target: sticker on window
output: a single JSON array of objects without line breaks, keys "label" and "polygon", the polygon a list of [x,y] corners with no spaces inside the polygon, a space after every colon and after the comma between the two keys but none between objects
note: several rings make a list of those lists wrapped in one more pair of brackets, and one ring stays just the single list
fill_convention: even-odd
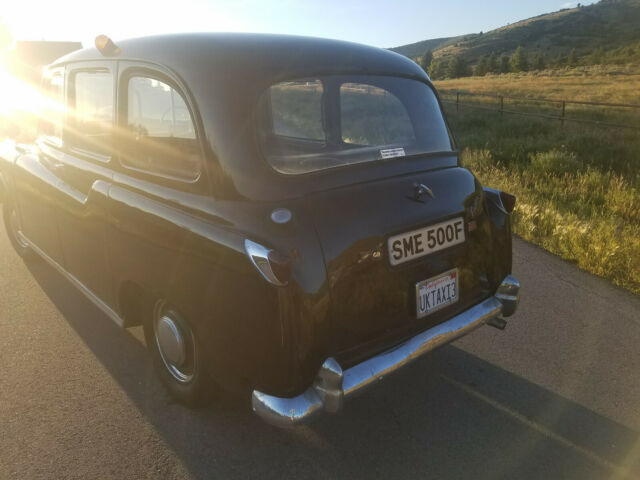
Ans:
[{"label": "sticker on window", "polygon": [[404,148],[394,148],[392,149],[386,149],[380,150],[380,152],[382,159],[394,158],[397,157],[403,157],[405,156],[405,152]]}]

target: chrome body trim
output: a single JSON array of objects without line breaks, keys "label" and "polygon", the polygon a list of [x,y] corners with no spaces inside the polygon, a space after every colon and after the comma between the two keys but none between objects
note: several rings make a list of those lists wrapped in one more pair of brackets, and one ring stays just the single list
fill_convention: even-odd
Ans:
[{"label": "chrome body trim", "polygon": [[245,250],[255,268],[258,270],[263,278],[270,283],[277,286],[286,286],[287,284],[280,281],[275,274],[272,269],[269,257],[271,250],[257,243],[247,239],[245,239],[244,246],[245,246]]},{"label": "chrome body trim", "polygon": [[252,408],[264,420],[273,425],[280,427],[291,427],[303,422],[322,410],[332,413],[338,412],[342,409],[343,399],[376,383],[380,380],[424,354],[467,334],[491,320],[501,315],[508,316],[514,313],[519,301],[519,282],[509,274],[503,281],[493,296],[454,317],[419,334],[392,348],[343,371],[337,361],[331,357],[325,361],[312,385],[302,394],[292,398],[276,397],[254,390],[252,394]]},{"label": "chrome body trim", "polygon": [[60,265],[56,261],[51,258],[25,236],[20,232],[19,236],[28,244],[31,249],[56,270],[67,280],[71,283],[93,303],[97,307],[117,324],[122,328],[124,325],[124,320],[110,307],[98,297],[87,287],[79,280],[68,272]]}]

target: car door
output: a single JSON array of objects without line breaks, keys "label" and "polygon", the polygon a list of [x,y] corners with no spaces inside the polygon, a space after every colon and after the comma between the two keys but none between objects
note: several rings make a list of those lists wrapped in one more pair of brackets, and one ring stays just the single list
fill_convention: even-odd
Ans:
[{"label": "car door", "polygon": [[58,151],[62,148],[62,130],[65,97],[64,86],[64,69],[59,68],[46,71],[43,80],[43,89],[47,100],[44,104],[43,119],[39,126],[39,137],[38,144],[40,148],[21,155],[17,158],[14,173],[17,205],[20,215],[22,232],[38,251],[59,265],[63,264],[63,258],[56,218],[56,209],[57,189],[60,182],[58,162],[48,153]]},{"label": "car door", "polygon": [[105,237],[105,221],[108,217],[107,196],[113,174],[111,167],[112,135],[115,107],[115,88],[116,62],[101,61],[69,65],[67,69],[67,107],[69,112],[65,126],[65,151],[56,158],[61,183],[58,189],[58,223],[66,270],[94,295],[108,305],[112,305],[114,298]]},{"label": "car door", "polygon": [[[193,280],[183,272],[192,271],[203,261],[189,246],[193,235],[183,222],[190,223],[193,213],[185,204],[191,201],[206,202],[209,197],[206,177],[201,174],[203,166],[202,155],[191,106],[184,92],[172,78],[162,71],[135,63],[122,61],[119,65],[118,106],[119,121],[117,133],[117,147],[119,159],[109,196],[112,207],[112,219],[108,233],[108,249],[114,274],[115,290],[124,281],[130,281],[151,290],[183,291],[185,279]],[[195,292],[202,287],[189,283],[188,290]]]}]

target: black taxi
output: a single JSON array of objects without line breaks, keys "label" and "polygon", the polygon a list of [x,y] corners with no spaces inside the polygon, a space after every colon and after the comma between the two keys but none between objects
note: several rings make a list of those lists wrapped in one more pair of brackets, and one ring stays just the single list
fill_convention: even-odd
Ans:
[{"label": "black taxi", "polygon": [[210,33],[159,36],[115,42],[102,35],[94,47],[71,53],[48,66],[43,80],[44,102],[38,138],[29,146],[6,140],[0,146],[0,195],[7,232],[16,251],[26,259],[40,256],[122,327],[143,325],[147,344],[162,381],[173,396],[190,406],[205,401],[215,384],[251,397],[254,412],[277,426],[294,425],[321,411],[339,412],[345,397],[366,387],[423,354],[486,323],[502,329],[519,302],[519,283],[511,275],[511,213],[515,200],[513,195],[483,187],[461,163],[437,93],[424,71],[412,61],[393,52],[346,42],[291,36]]}]

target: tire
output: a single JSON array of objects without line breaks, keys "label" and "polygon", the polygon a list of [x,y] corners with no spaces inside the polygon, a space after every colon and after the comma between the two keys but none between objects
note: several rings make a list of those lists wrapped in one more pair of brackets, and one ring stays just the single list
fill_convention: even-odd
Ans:
[{"label": "tire", "polygon": [[172,397],[182,404],[192,408],[204,406],[211,401],[214,390],[213,382],[206,372],[203,364],[202,349],[196,334],[184,317],[179,314],[177,310],[169,306],[164,301],[157,301],[153,309],[153,314],[144,320],[144,332],[146,342],[151,354],[154,366],[162,382]]},{"label": "tire", "polygon": [[10,241],[13,247],[20,257],[22,257],[25,261],[30,260],[34,257],[34,253],[27,242],[20,237],[22,231],[21,226],[20,217],[14,202],[9,199],[5,199],[3,206],[3,216],[5,228]]}]

